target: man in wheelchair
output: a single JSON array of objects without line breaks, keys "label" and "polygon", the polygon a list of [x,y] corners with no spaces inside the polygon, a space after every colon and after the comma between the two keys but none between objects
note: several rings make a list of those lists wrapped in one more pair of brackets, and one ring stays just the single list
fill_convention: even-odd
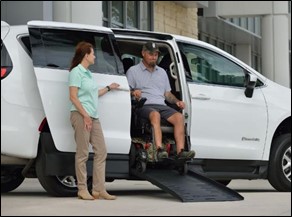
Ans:
[{"label": "man in wheelchair", "polygon": [[149,119],[153,130],[154,138],[154,142],[157,148],[157,159],[160,160],[168,157],[168,152],[163,148],[162,141],[161,120],[162,118],[174,126],[174,137],[176,145],[176,156],[180,159],[190,159],[195,156],[195,152],[192,150],[185,150],[185,135],[184,118],[182,114],[176,110],[166,105],[165,101],[172,104],[176,104],[180,109],[184,109],[185,105],[183,101],[178,100],[171,92],[171,89],[166,71],[162,68],[156,65],[160,50],[154,42],[148,42],[143,45],[142,52],[142,61],[138,64],[129,68],[126,74],[129,84],[132,89],[131,94],[136,100],[147,99],[142,107],[137,109],[137,115],[141,118]]}]

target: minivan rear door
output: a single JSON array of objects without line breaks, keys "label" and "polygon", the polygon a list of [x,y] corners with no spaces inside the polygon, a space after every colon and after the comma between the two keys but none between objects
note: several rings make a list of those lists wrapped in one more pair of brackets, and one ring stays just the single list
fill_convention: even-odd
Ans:
[{"label": "minivan rear door", "polygon": [[32,50],[32,54],[34,69],[36,75],[38,86],[49,127],[57,150],[69,152],[75,152],[76,148],[73,129],[70,123],[70,113],[71,103],[69,99],[69,91],[68,82],[69,68],[78,42],[83,41],[89,42],[94,45],[96,59],[95,64],[89,67],[99,87],[103,88],[113,82],[120,84],[120,89],[111,91],[99,98],[99,104],[98,108],[101,123],[106,142],[108,153],[119,154],[128,154],[130,149],[131,142],[130,133],[130,127],[131,105],[128,83],[123,71],[123,67],[119,57],[119,53],[113,33],[110,29],[102,27],[68,23],[37,21],[29,21],[28,25]]}]

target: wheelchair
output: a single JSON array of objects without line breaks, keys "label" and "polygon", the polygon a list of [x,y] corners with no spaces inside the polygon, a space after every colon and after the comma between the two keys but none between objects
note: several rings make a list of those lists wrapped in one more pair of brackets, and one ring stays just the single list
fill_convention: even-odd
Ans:
[{"label": "wheelchair", "polygon": [[[186,174],[188,169],[187,164],[191,159],[177,159],[176,152],[176,146],[174,138],[174,127],[170,123],[163,119],[161,119],[162,143],[163,148],[167,151],[169,157],[162,160],[157,159],[157,149],[155,143],[154,136],[154,132],[151,125],[150,121],[148,119],[140,118],[137,114],[137,110],[143,106],[147,99],[142,97],[140,100],[132,99],[132,106],[131,129],[131,135],[132,141],[130,153],[130,167],[135,169],[138,173],[144,173],[148,167],[155,168],[176,169],[182,175]],[[186,136],[186,140],[185,149],[189,149],[190,145],[189,137]]]}]

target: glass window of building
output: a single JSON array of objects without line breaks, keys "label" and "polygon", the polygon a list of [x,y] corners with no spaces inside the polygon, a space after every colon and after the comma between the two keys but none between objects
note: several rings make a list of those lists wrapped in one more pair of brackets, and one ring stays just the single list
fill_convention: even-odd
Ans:
[{"label": "glass window of building", "polygon": [[252,68],[253,68],[258,71],[261,72],[261,59],[259,55],[260,54],[258,54],[254,52],[252,52],[252,65],[251,63]]},{"label": "glass window of building", "polygon": [[146,1],[103,1],[102,5],[103,13],[103,26],[117,28],[137,29],[146,30],[153,30],[152,19],[152,13],[153,3]]},{"label": "glass window of building", "polygon": [[261,34],[260,27],[261,29],[261,20],[259,16],[255,17],[243,17],[231,18],[227,18],[226,20],[249,31],[256,34],[260,36]]},{"label": "glass window of building", "polygon": [[231,43],[226,41],[227,40],[220,39],[213,37],[210,36],[204,33],[199,33],[199,40],[206,42],[215,46],[233,55],[235,54],[234,49],[234,44]]}]

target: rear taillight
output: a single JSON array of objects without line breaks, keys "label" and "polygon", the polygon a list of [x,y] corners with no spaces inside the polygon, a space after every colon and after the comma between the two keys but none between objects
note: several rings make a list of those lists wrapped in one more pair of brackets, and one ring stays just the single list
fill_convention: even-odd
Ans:
[{"label": "rear taillight", "polygon": [[1,67],[1,78],[5,76],[7,72],[7,68],[3,67]]},{"label": "rear taillight", "polygon": [[12,68],[13,67],[1,67],[1,79],[6,78],[4,77],[8,77],[6,76],[11,72]]}]

